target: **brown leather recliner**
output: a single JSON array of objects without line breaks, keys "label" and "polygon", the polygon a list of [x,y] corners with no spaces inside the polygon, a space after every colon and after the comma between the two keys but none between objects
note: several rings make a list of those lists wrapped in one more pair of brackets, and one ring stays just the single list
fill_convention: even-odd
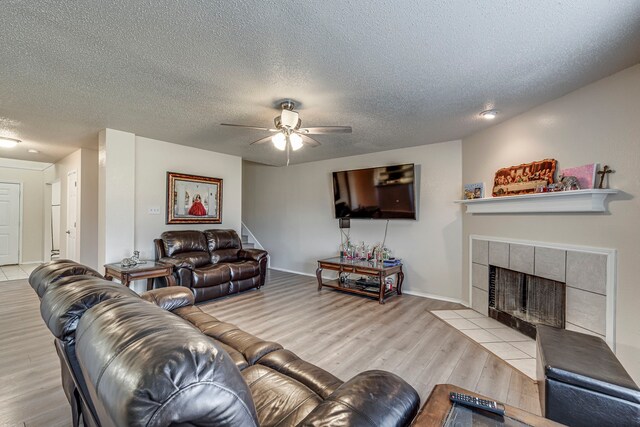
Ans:
[{"label": "brown leather recliner", "polygon": [[139,296],[126,287],[95,276],[81,275],[91,271],[69,265],[57,265],[31,275],[30,283],[41,295],[41,315],[53,335],[61,363],[63,386],[73,409],[73,425],[78,426],[81,417],[85,427],[144,426],[148,427],[191,426],[382,426],[397,427],[408,426],[419,409],[419,396],[411,386],[394,374],[379,370],[362,372],[345,383],[324,370],[301,359],[277,343],[263,340],[206,313],[195,305],[192,291],[183,287],[156,289]]},{"label": "brown leather recliner", "polygon": [[162,263],[171,264],[174,268],[174,276],[178,285],[190,288],[194,294],[196,302],[213,299],[253,288],[259,288],[264,285],[265,281],[268,256],[267,252],[259,249],[243,249],[241,240],[234,230],[211,229],[203,232],[194,230],[182,231],[169,231],[162,233],[161,238],[154,240],[157,261]]}]

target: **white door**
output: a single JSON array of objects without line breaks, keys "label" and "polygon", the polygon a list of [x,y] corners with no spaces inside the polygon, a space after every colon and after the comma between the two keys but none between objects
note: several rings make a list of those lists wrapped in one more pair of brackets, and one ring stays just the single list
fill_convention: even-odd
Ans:
[{"label": "white door", "polygon": [[14,264],[18,264],[19,260],[19,239],[20,217],[20,184],[12,183],[0,183],[0,265]]},{"label": "white door", "polygon": [[66,258],[72,260],[76,260],[76,249],[77,227],[77,171],[70,171],[67,176],[67,201],[66,242]]}]

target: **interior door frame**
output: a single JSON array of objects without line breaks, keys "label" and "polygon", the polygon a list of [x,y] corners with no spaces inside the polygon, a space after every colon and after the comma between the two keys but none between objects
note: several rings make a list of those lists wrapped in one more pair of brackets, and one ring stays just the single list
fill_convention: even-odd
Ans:
[{"label": "interior door frame", "polygon": [[19,184],[19,192],[18,196],[19,200],[19,225],[18,254],[18,264],[23,264],[23,253],[22,249],[23,245],[23,188],[23,182],[18,180],[4,179],[0,179],[0,183],[11,184]]}]

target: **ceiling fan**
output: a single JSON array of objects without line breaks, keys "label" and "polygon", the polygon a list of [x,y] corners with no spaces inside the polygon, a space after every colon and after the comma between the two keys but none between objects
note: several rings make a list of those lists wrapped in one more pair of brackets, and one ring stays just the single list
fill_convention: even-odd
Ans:
[{"label": "ceiling fan", "polygon": [[279,102],[279,106],[281,110],[281,114],[274,118],[274,122],[275,128],[268,128],[255,126],[223,123],[220,125],[267,131],[275,134],[260,139],[249,144],[251,145],[267,143],[271,141],[275,147],[279,150],[287,152],[287,165],[289,164],[290,150],[297,151],[305,145],[312,147],[316,147],[322,144],[308,135],[351,133],[353,129],[349,126],[326,126],[301,128],[302,121],[299,116],[299,113],[294,110],[296,102],[288,99]]}]

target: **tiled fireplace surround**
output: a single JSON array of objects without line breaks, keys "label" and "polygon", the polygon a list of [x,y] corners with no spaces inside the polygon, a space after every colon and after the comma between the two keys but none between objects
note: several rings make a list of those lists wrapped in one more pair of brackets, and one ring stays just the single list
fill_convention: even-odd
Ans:
[{"label": "tiled fireplace surround", "polygon": [[488,316],[488,297],[489,265],[495,266],[566,283],[566,329],[601,336],[615,352],[614,330],[615,326],[615,250],[609,249],[582,247],[498,238],[484,236],[472,235],[470,239],[470,276],[471,287],[470,296],[471,308]]}]

